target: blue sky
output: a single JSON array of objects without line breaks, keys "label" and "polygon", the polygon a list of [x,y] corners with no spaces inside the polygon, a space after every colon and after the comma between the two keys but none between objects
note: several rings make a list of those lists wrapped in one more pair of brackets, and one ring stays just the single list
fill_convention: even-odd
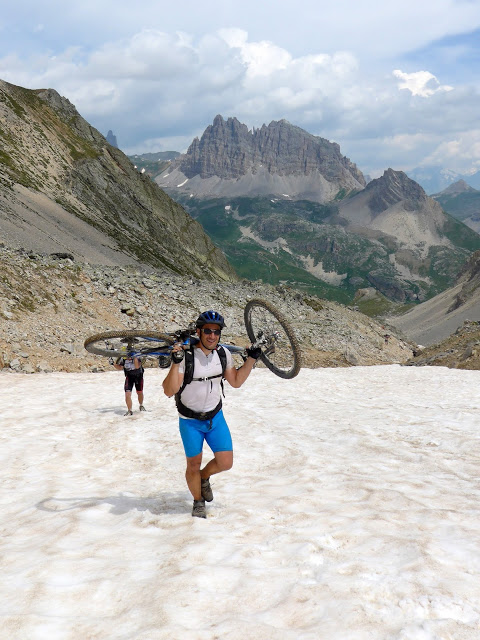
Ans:
[{"label": "blue sky", "polygon": [[405,0],[399,4],[375,0],[342,0],[252,1],[184,0],[180,3],[149,0],[138,3],[108,0],[73,2],[62,0],[18,1],[0,15],[0,79],[29,88],[54,88],[76,105],[78,112],[105,135],[112,128],[121,149],[128,153],[168,150],[184,151],[195,136],[199,136],[216,115],[235,116],[251,128],[284,118],[314,134],[339,143],[342,152],[373,178],[388,168],[408,170],[418,166],[435,164],[461,172],[480,168],[480,0]]}]

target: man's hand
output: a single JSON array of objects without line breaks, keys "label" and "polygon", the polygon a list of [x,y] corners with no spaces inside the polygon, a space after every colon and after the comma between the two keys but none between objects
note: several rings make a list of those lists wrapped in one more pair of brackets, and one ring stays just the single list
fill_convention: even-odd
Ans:
[{"label": "man's hand", "polygon": [[250,347],[246,349],[246,352],[247,356],[252,358],[256,360],[261,357],[262,351],[260,347]]},{"label": "man's hand", "polygon": [[184,359],[184,355],[185,353],[180,343],[176,343],[178,344],[175,344],[171,354],[171,358],[173,363],[178,364]]}]

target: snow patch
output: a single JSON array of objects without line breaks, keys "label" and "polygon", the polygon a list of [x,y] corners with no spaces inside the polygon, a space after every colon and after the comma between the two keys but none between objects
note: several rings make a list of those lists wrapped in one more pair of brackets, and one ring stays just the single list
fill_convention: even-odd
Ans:
[{"label": "snow patch", "polygon": [[347,276],[347,274],[339,274],[335,272],[329,272],[325,271],[321,262],[315,265],[314,260],[311,256],[298,256],[302,262],[306,271],[313,275],[317,278],[329,284],[336,286],[340,286]]},{"label": "snow patch", "polygon": [[[174,401],[161,392],[166,370],[145,369],[145,413],[140,413],[134,396],[134,415],[124,419],[123,372],[23,374],[0,373],[6,393],[2,409],[2,507],[0,513],[2,572],[0,589],[8,630],[3,636],[38,640],[98,638],[254,638],[354,640],[420,640],[477,638],[480,625],[480,487],[478,481],[478,371],[388,365],[367,367],[304,369],[292,380],[282,380],[259,365],[240,389],[226,388],[225,415],[233,437],[235,460],[233,470],[213,476],[214,501],[208,505],[206,521],[190,517],[192,501],[184,479],[185,464]],[[205,445],[205,463],[213,457]]]},{"label": "snow patch", "polygon": [[399,263],[396,259],[395,254],[390,254],[389,259],[390,263],[394,266],[398,274],[402,277],[409,280],[416,281],[420,281],[432,284],[431,278],[427,276],[421,276],[417,274],[412,272],[406,265]]},{"label": "snow patch", "polygon": [[247,239],[252,240],[266,249],[272,252],[277,251],[281,249],[292,255],[292,251],[289,249],[288,244],[286,240],[280,237],[273,241],[268,241],[264,240],[252,231],[250,227],[244,227],[240,226],[239,229],[242,234],[242,239]]}]

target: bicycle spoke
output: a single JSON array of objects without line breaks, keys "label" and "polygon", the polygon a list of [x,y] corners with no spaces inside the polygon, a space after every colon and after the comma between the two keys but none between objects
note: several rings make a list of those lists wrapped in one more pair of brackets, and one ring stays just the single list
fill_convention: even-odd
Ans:
[{"label": "bicycle spoke", "polygon": [[252,342],[263,341],[261,361],[278,376],[286,378],[293,378],[298,374],[300,367],[300,351],[292,329],[284,318],[271,304],[261,300],[251,300],[245,308],[245,322],[249,338]]},{"label": "bicycle spoke", "polygon": [[168,352],[170,346],[174,341],[172,337],[166,334],[152,332],[126,331],[112,331],[90,337],[86,339],[84,345],[87,351],[99,355],[110,357],[121,357],[133,353],[141,357],[155,357],[160,353]]}]

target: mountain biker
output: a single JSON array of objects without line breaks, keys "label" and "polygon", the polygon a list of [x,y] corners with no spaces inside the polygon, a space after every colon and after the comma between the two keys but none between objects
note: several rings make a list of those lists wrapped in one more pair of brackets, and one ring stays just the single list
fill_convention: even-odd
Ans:
[{"label": "mountain biker", "polygon": [[[224,319],[218,312],[209,310],[200,314],[196,322],[196,333],[198,340],[192,347],[193,357],[184,350],[181,343],[175,343],[172,353],[172,363],[169,371],[163,382],[164,393],[169,397],[176,395],[177,406],[179,414],[179,426],[186,457],[186,481],[193,498],[192,516],[206,518],[205,501],[210,502],[214,499],[209,479],[213,475],[230,469],[233,464],[233,451],[231,435],[221,409],[222,377],[233,387],[238,389],[247,379],[261,353],[260,347],[246,349],[247,357],[241,368],[235,369],[230,351],[218,346],[221,332],[225,325]],[[215,456],[201,469],[204,441],[206,441]],[[190,382],[186,381],[186,357],[193,359],[193,376],[189,374]]]},{"label": "mountain biker", "polygon": [[144,370],[142,364],[141,359],[135,356],[135,357],[118,358],[116,362],[111,361],[116,370],[124,370],[125,378],[124,388],[125,394],[125,400],[127,407],[127,412],[123,415],[128,416],[133,415],[132,406],[132,393],[133,387],[135,387],[139,403],[139,408],[141,412],[146,410],[143,404],[144,398],[143,389],[144,377]]}]

